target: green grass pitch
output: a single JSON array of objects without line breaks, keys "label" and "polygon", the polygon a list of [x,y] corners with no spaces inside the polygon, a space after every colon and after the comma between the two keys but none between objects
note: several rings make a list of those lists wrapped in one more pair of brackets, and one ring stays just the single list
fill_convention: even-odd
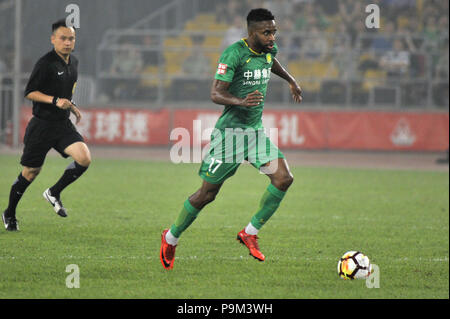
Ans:
[{"label": "green grass pitch", "polygon": [[[41,174],[28,189],[18,207],[19,232],[13,233],[0,229],[0,298],[273,298],[449,298],[449,173],[435,172],[301,167],[291,167],[295,180],[279,209],[261,231],[259,243],[267,261],[261,263],[250,257],[246,248],[235,240],[237,234],[250,220],[269,181],[249,165],[243,165],[234,176],[226,182],[216,200],[204,209],[194,223],[183,235],[178,246],[174,270],[165,272],[159,262],[160,233],[176,219],[185,199],[199,187],[201,180],[197,174],[199,164],[176,164],[159,162],[95,159],[87,173],[63,192],[62,198],[70,216],[65,219],[57,216],[42,196],[42,192],[59,178],[69,161],[49,156]],[[380,268],[380,287],[368,289],[364,280],[349,281],[338,278],[336,267],[339,257],[348,250],[361,250]],[[0,207],[4,210],[11,185],[21,168],[17,156],[1,155],[0,160]],[[80,288],[66,288],[66,266],[76,264],[80,271]]]}]

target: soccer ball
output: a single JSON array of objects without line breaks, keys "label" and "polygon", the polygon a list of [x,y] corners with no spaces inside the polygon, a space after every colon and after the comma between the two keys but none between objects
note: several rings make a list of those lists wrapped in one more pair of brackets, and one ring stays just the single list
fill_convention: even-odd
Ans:
[{"label": "soccer ball", "polygon": [[362,253],[358,251],[348,251],[341,257],[338,263],[337,269],[338,273],[341,278],[353,280],[354,279],[364,279],[368,277],[372,273],[373,269],[368,257]]}]

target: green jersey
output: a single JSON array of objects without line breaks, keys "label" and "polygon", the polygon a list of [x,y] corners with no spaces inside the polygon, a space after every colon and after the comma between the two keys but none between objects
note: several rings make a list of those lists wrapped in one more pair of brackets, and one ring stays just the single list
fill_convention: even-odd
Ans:
[{"label": "green jersey", "polygon": [[[226,48],[220,57],[215,79],[227,82],[230,82],[229,91],[232,95],[240,98],[244,98],[250,93],[256,90],[263,94],[265,100],[268,81],[269,81],[274,58],[278,50],[275,43],[270,53],[257,53],[249,47],[244,38]],[[262,115],[264,104],[264,100],[257,106],[249,107],[245,107],[230,105],[226,105],[222,114],[216,124],[216,129],[235,128],[252,128],[257,129],[262,128]]]}]

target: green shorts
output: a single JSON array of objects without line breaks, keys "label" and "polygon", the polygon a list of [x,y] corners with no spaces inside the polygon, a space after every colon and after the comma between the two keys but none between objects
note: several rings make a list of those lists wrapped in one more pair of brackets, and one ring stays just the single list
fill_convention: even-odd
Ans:
[{"label": "green shorts", "polygon": [[270,140],[266,135],[263,129],[253,130],[255,129],[228,129],[222,130],[214,129],[211,138],[210,147],[208,153],[203,160],[198,174],[206,181],[212,184],[221,184],[228,178],[234,175],[241,163],[245,160],[259,170],[262,166],[270,162],[279,158],[285,158],[283,154]]}]

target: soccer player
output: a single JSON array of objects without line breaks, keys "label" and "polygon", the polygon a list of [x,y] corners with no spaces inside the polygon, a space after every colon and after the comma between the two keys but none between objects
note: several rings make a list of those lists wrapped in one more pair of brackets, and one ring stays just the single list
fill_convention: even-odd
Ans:
[{"label": "soccer player", "polygon": [[[265,257],[260,250],[257,241],[257,233],[278,208],[289,187],[294,182],[283,153],[266,137],[262,123],[262,114],[268,81],[272,72],[288,81],[293,99],[299,104],[302,100],[302,91],[296,81],[280,64],[276,57],[278,49],[275,42],[276,24],[270,11],[261,8],[252,10],[247,15],[248,36],[225,49],[220,58],[217,71],[212,85],[211,94],[212,102],[226,106],[215,126],[215,131],[212,136],[209,154],[203,160],[199,172],[203,182],[200,188],[185,201],[178,217],[170,228],[163,231],[161,238],[160,260],[165,269],[173,269],[175,252],[180,235],[187,229],[206,205],[214,200],[225,180],[235,174],[242,161],[234,159],[241,158],[248,160],[251,164],[269,177],[271,183],[263,195],[258,209],[246,227],[237,234],[237,239],[248,248],[251,256],[263,262]],[[233,146],[231,154],[225,146],[225,152],[219,150],[225,144],[229,144],[235,136],[239,137],[238,131],[244,131],[248,142],[241,145],[237,142],[232,142]],[[227,131],[232,133],[227,136]]]},{"label": "soccer player", "polygon": [[33,102],[33,116],[27,126],[24,138],[24,148],[20,163],[24,168],[11,187],[8,206],[1,216],[7,231],[15,231],[19,229],[16,217],[16,206],[27,188],[41,171],[46,155],[51,148],[55,149],[65,158],[71,156],[74,161],[69,164],[62,176],[53,186],[45,190],[43,194],[44,198],[50,203],[57,214],[62,217],[66,217],[67,213],[61,201],[60,193],[86,171],[91,162],[90,152],[82,137],[69,119],[71,111],[76,117],[77,125],[82,117],[79,110],[71,100],[76,85],[78,61],[71,53],[74,49],[76,38],[75,29],[66,25],[65,19],[52,24],[51,42],[54,48],[38,60],[28,81],[25,91],[25,97]]}]

